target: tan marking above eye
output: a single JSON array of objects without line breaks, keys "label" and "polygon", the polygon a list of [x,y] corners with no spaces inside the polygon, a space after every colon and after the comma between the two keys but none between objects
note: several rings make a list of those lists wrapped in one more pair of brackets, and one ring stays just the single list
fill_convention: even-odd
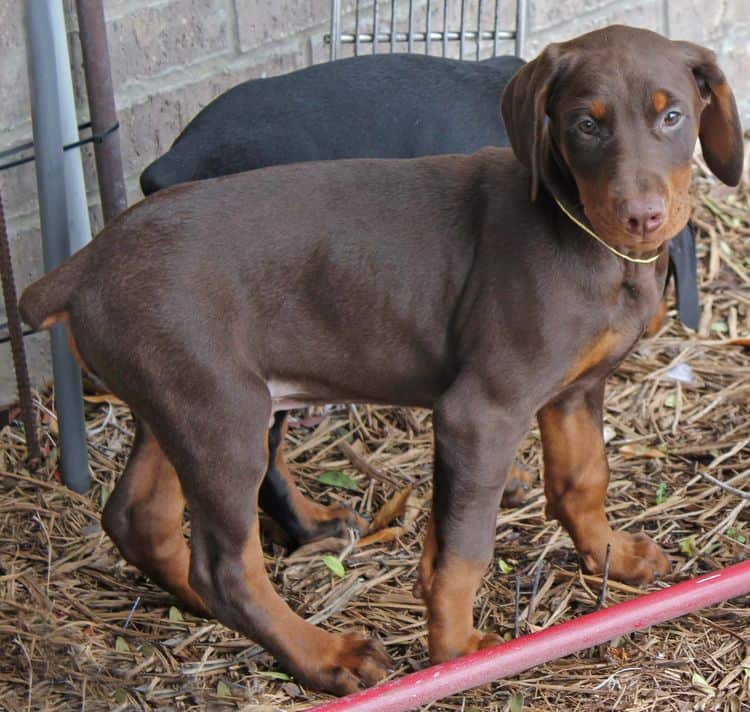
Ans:
[{"label": "tan marking above eye", "polygon": [[660,114],[666,107],[668,103],[669,99],[668,95],[663,90],[658,90],[653,92],[652,97],[652,102],[655,109]]},{"label": "tan marking above eye", "polygon": [[601,120],[605,117],[606,113],[606,107],[603,101],[595,100],[591,102],[590,109],[591,116],[597,120]]}]

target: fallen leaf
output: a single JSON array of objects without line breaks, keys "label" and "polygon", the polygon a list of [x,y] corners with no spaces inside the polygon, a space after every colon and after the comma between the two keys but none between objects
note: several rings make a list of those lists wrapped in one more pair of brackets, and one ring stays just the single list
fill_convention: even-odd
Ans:
[{"label": "fallen leaf", "polygon": [[362,547],[377,543],[385,543],[393,541],[407,533],[405,527],[395,526],[385,528],[361,538],[357,543],[357,547]]},{"label": "fallen leaf", "polygon": [[223,681],[219,681],[216,688],[217,696],[222,697],[231,697],[231,690],[229,686]]},{"label": "fallen leaf", "polygon": [[290,675],[281,671],[255,671],[257,675],[269,678],[287,681],[291,681],[292,679]]},{"label": "fallen leaf", "polygon": [[509,706],[510,712],[522,712],[524,705],[524,696],[520,693],[514,693],[509,699]]},{"label": "fallen leaf", "polygon": [[667,482],[661,481],[658,486],[656,490],[656,495],[655,499],[657,505],[661,504],[665,501],[666,497],[667,489]]},{"label": "fallen leaf", "polygon": [[177,622],[183,622],[184,620],[183,616],[179,609],[175,606],[171,606],[168,613],[168,617],[170,621]]},{"label": "fallen leaf", "polygon": [[126,640],[122,636],[117,636],[115,642],[115,650],[119,652],[130,652],[129,646]]},{"label": "fallen leaf", "polygon": [[498,567],[503,574],[507,574],[513,572],[513,567],[509,564],[503,559],[499,557],[498,562]]},{"label": "fallen leaf", "polygon": [[318,477],[318,482],[332,486],[353,491],[360,491],[360,488],[354,480],[344,473],[340,471],[326,471]]},{"label": "fallen leaf", "polygon": [[114,405],[121,405],[125,407],[126,403],[112,393],[107,393],[105,394],[84,396],[83,398],[85,402],[96,404],[104,402]]},{"label": "fallen leaf", "polygon": [[334,574],[339,577],[345,577],[345,569],[343,563],[335,556],[329,554],[322,557],[323,562],[330,571]]},{"label": "fallen leaf", "polygon": [[628,458],[662,458],[666,457],[666,454],[660,450],[642,445],[632,444],[627,444],[620,447],[619,451]]},{"label": "fallen leaf", "polygon": [[679,548],[681,552],[692,558],[692,557],[696,556],[697,552],[695,539],[695,535],[692,535],[679,541]]},{"label": "fallen leaf", "polygon": [[713,697],[716,693],[714,689],[706,680],[700,673],[694,672],[691,678],[691,684],[700,690],[705,694]]},{"label": "fallen leaf", "polygon": [[375,532],[386,527],[399,517],[404,515],[407,501],[413,489],[411,485],[399,491],[386,501],[374,517],[370,526],[370,531]]}]

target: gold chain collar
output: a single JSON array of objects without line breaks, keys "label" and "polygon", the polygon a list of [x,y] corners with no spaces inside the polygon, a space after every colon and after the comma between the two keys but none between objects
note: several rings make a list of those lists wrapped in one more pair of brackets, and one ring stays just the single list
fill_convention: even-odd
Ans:
[{"label": "gold chain collar", "polygon": [[562,203],[555,195],[555,201],[564,214],[575,224],[617,256],[632,263],[645,264],[649,264],[655,262],[660,256],[659,252],[653,256],[648,258],[634,258],[620,252],[607,243],[583,223],[574,216]]}]

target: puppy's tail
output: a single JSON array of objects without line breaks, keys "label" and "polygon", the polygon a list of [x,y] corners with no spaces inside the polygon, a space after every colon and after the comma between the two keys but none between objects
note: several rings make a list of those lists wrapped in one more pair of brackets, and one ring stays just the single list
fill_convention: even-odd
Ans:
[{"label": "puppy's tail", "polygon": [[84,249],[27,287],[23,292],[19,301],[19,310],[24,321],[36,330],[49,328],[59,321],[65,320],[72,297],[79,285],[81,272],[86,256]]}]

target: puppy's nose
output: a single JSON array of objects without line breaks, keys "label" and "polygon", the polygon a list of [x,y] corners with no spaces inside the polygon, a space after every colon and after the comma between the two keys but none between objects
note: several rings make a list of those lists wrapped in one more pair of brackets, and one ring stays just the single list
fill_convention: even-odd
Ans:
[{"label": "puppy's nose", "polygon": [[658,195],[651,194],[636,198],[622,201],[619,212],[622,221],[629,233],[636,235],[646,235],[655,231],[662,225],[665,219],[666,207],[664,198]]}]

